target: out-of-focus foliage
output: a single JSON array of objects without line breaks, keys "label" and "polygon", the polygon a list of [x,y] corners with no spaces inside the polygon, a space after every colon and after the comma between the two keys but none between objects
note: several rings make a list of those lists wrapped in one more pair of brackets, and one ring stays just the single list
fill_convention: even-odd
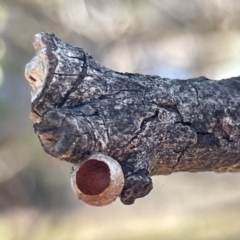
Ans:
[{"label": "out-of-focus foliage", "polygon": [[53,32],[70,44],[82,47],[104,65],[118,71],[137,72],[147,74],[157,74],[163,77],[178,78],[188,78],[204,75],[209,78],[218,79],[239,75],[240,47],[240,1],[236,0],[170,0],[166,1],[150,0],[26,0],[0,0],[0,239],[10,240],[27,239],[35,240],[50,239],[66,240],[91,239],[215,239],[240,239],[240,186],[240,174],[216,174],[212,173],[194,174],[174,174],[170,176],[161,176],[154,178],[154,190],[145,198],[137,201],[133,206],[127,207],[118,202],[103,208],[95,208],[84,205],[74,196],[70,188],[69,178],[71,165],[49,157],[43,151],[37,138],[33,133],[32,124],[28,117],[30,110],[30,88],[24,78],[24,66],[34,55],[32,44],[34,34],[42,31]]},{"label": "out-of-focus foliage", "polygon": [[[34,33],[41,31],[54,32],[62,38],[72,44],[84,47],[104,64],[120,71],[140,71],[146,73],[157,72],[167,77],[192,76],[203,74],[209,77],[221,77],[225,75],[238,74],[230,64],[236,60],[240,46],[239,40],[240,18],[240,2],[236,0],[225,1],[221,0],[181,0],[160,1],[154,0],[103,0],[74,0],[70,1],[64,0],[53,1],[43,0],[23,0],[19,1],[13,0],[1,1],[0,15],[2,19],[0,29],[3,33],[1,45],[8,43],[10,47],[8,51],[9,57],[4,60],[8,63],[15,58],[14,63],[19,71],[19,66],[15,53],[22,54],[22,60],[27,59],[33,51],[29,46]],[[166,68],[178,69],[179,75],[162,69]],[[223,70],[215,69],[220,65],[226,69]]]}]

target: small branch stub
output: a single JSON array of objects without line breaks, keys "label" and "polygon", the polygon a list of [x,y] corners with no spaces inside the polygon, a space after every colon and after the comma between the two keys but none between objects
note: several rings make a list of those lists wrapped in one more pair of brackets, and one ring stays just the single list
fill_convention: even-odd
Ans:
[{"label": "small branch stub", "polygon": [[116,199],[120,194],[123,188],[124,184],[124,175],[121,167],[119,163],[115,160],[108,156],[104,155],[100,153],[97,153],[92,155],[86,160],[73,166],[73,170],[71,178],[71,182],[73,190],[78,197],[84,202],[90,205],[95,206],[104,206],[109,204],[116,200]]}]

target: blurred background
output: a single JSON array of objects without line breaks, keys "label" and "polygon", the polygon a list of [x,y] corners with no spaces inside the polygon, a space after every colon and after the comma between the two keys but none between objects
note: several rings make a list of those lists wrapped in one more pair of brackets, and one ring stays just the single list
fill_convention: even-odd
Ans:
[{"label": "blurred background", "polygon": [[98,208],[85,205],[74,196],[70,186],[70,174],[71,164],[58,161],[45,154],[34,132],[29,117],[31,101],[30,87],[24,77],[25,64],[35,55],[32,45],[34,34],[43,31],[52,32],[71,45],[82,47],[103,65],[118,71],[160,75],[162,77],[187,79],[192,77],[205,76],[212,79],[221,79],[240,75],[239,63],[240,59],[240,0],[234,0],[170,0],[166,1],[150,0],[51,0],[0,0],[0,240],[79,240],[96,239],[100,240],[157,239],[194,239],[225,240],[240,239],[240,173],[202,173],[196,174],[178,173],[168,176],[153,177],[154,189],[149,195],[130,206],[125,206],[118,200],[110,206]]}]

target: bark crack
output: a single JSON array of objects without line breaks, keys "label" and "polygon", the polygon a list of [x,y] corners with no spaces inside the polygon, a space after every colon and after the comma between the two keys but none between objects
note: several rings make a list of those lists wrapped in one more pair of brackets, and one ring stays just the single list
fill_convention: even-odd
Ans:
[{"label": "bark crack", "polygon": [[181,152],[178,157],[177,160],[177,162],[173,165],[175,166],[172,166],[171,172],[174,172],[174,170],[178,165],[180,163],[181,159],[184,155],[187,150],[190,146],[188,144]]},{"label": "bark crack", "polygon": [[136,135],[132,137],[128,142],[128,143],[123,146],[123,148],[124,148],[130,145],[132,141],[136,139],[143,131],[144,133],[145,128],[146,130],[147,123],[152,121],[157,118],[158,114],[159,111],[157,109],[154,114],[154,115],[151,116],[144,119],[143,120],[140,125],[139,130],[134,134]]},{"label": "bark crack", "polygon": [[65,95],[61,103],[56,106],[58,108],[59,108],[63,107],[66,102],[68,99],[71,93],[75,91],[78,87],[80,82],[82,82],[86,76],[87,74],[88,65],[87,62],[87,58],[86,54],[84,54],[84,58],[83,63],[82,71],[78,76],[78,78],[77,78],[75,83],[73,85],[68,91]]},{"label": "bark crack", "polygon": [[183,117],[178,108],[177,104],[176,103],[174,110],[175,108],[175,110],[179,116],[181,120],[181,123],[184,123]]}]

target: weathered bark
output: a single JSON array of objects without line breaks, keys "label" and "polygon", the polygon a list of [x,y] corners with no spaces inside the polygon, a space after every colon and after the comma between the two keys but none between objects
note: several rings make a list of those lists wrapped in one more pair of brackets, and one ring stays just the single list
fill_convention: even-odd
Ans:
[{"label": "weathered bark", "polygon": [[34,128],[46,152],[59,159],[74,163],[82,160],[87,155],[93,152],[100,152],[117,160],[122,167],[125,179],[125,185],[121,195],[122,202],[126,204],[133,203],[136,198],[146,195],[152,188],[152,182],[150,176],[182,171],[196,172],[203,171],[211,171],[220,172],[240,170],[240,77],[218,81],[210,80],[204,77],[185,80],[162,78],[158,76],[124,73],[114,71],[102,66],[81,48],[73,47],[63,42],[53,34],[41,33],[36,36],[35,47],[37,51],[37,57],[26,67],[26,76],[33,87],[32,112],[32,118],[35,122]]}]

